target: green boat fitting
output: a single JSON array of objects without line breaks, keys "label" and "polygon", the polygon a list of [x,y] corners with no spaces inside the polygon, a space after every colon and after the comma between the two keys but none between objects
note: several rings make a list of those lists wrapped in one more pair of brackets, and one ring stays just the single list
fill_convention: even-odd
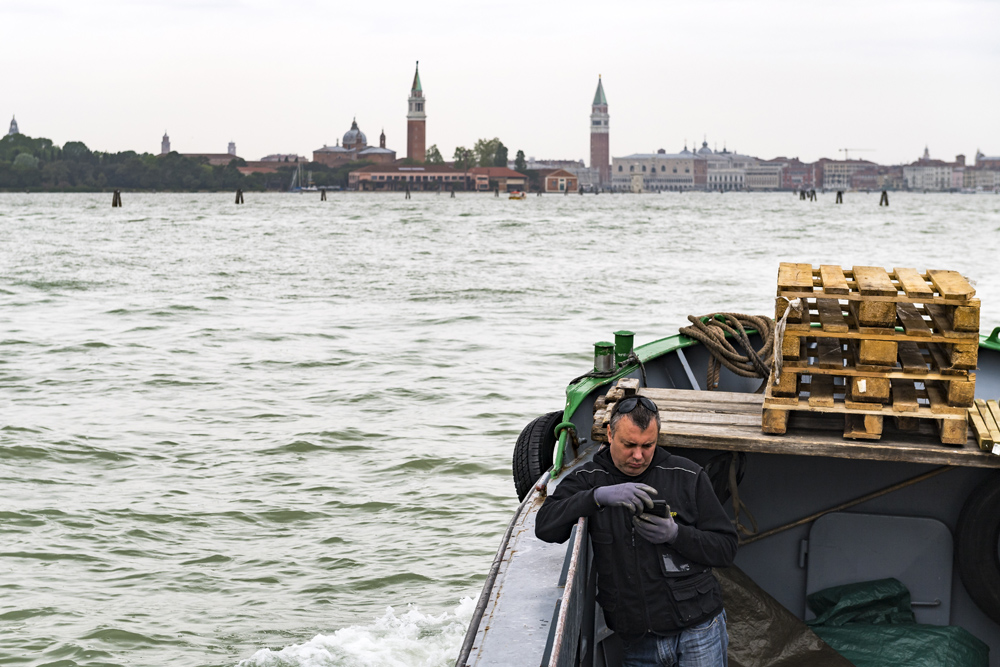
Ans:
[{"label": "green boat fitting", "polygon": [[981,345],[994,350],[1000,350],[1000,326],[994,328],[990,335],[981,341]]},{"label": "green boat fitting", "polygon": [[627,360],[633,349],[635,332],[624,330],[614,332],[615,340],[614,350],[615,356],[615,362],[617,366]]},{"label": "green boat fitting", "polygon": [[615,367],[615,347],[613,343],[605,341],[601,341],[594,344],[594,372],[601,374],[608,374],[612,373]]}]

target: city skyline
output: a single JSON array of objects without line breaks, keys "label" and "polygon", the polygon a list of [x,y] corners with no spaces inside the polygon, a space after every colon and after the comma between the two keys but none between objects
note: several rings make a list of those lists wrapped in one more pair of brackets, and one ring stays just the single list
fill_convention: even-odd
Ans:
[{"label": "city skyline", "polygon": [[[61,2],[0,2],[13,36],[0,46],[5,61],[23,63],[8,73],[0,113],[17,117],[23,133],[63,142],[79,139],[95,150],[156,152],[163,129],[168,127],[175,150],[223,152],[231,139],[248,160],[274,153],[311,154],[318,146],[333,145],[353,119],[374,131],[383,127],[391,145],[402,147],[407,130],[405,91],[411,87],[414,60],[420,60],[423,84],[433,90],[433,119],[425,141],[450,158],[454,148],[497,135],[509,149],[542,158],[589,159],[589,114],[596,78],[601,74],[613,118],[610,155],[680,150],[708,138],[709,145],[761,157],[842,158],[841,148],[875,150],[856,155],[883,164],[909,163],[929,145],[932,156],[951,161],[956,154],[1000,153],[1000,132],[989,113],[1000,101],[1000,89],[988,84],[1000,63],[1000,47],[989,33],[1000,21],[1000,6],[986,2],[846,3],[835,12],[785,3],[638,3],[604,11],[596,21],[590,4],[569,15],[541,5],[515,21],[498,20],[477,7],[428,18],[409,5],[393,3],[377,17],[360,8],[301,3],[282,13],[264,3],[221,0],[210,5],[171,0],[140,5],[101,0],[85,8]],[[313,26],[353,26],[337,33],[341,58],[309,36]],[[303,22],[294,7],[313,18]]]}]

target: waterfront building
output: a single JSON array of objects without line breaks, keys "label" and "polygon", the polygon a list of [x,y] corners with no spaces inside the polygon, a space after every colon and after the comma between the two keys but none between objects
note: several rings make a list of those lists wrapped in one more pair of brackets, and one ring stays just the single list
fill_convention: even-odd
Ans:
[{"label": "waterfront building", "polygon": [[958,191],[962,189],[964,184],[964,173],[967,168],[965,162],[965,154],[956,155],[956,157],[952,173],[951,190]]},{"label": "waterfront building", "polygon": [[542,191],[548,193],[561,193],[578,191],[580,186],[580,182],[577,176],[569,171],[564,169],[543,169],[538,171],[538,175],[540,179]]},{"label": "waterfront building", "polygon": [[354,161],[364,161],[382,164],[394,162],[396,158],[396,152],[385,147],[385,135],[383,131],[380,137],[380,143],[378,147],[368,146],[366,135],[360,129],[355,118],[352,122],[351,128],[344,134],[342,142],[338,140],[337,145],[333,147],[325,146],[313,151],[313,161],[324,164],[329,167],[338,167]]},{"label": "waterfront building", "polygon": [[598,84],[592,104],[590,131],[591,150],[590,159],[590,168],[595,171],[597,179],[593,185],[605,185],[611,182],[609,139],[609,120],[608,105],[600,75]]},{"label": "waterfront building", "polygon": [[899,165],[891,166],[878,166],[878,172],[877,189],[882,190],[900,190],[905,189],[905,180],[903,174],[903,167]]},{"label": "waterfront building", "polygon": [[745,167],[745,188],[750,191],[775,191],[782,188],[782,173],[787,163],[782,158],[773,160],[763,161]]},{"label": "waterfront building", "polygon": [[[975,167],[977,169],[1000,170],[1000,155],[996,156],[987,156],[977,149]],[[11,126],[16,127],[16,124]]]},{"label": "waterfront building", "polygon": [[782,189],[789,190],[810,190],[817,188],[817,174],[816,165],[811,163],[804,163],[796,157],[796,158],[787,159],[783,157],[779,157],[774,160],[776,162],[783,162],[784,164],[782,171]]},{"label": "waterfront building", "polygon": [[161,148],[160,155],[165,155],[171,152],[170,139],[165,129],[165,131],[161,141]]},{"label": "waterfront building", "polygon": [[525,191],[527,183],[527,176],[507,167],[475,167],[468,170],[475,180],[475,190],[480,191],[486,191],[498,189],[502,192]]},{"label": "waterfront building", "polygon": [[707,141],[703,141],[702,146],[698,151],[698,155],[704,158],[706,163],[706,188],[710,191],[733,191],[746,189],[746,177],[747,169],[757,164],[758,160],[753,157],[728,151],[724,146],[723,151],[714,151],[708,148]]},{"label": "waterfront building", "polygon": [[[614,189],[649,192],[695,190],[728,191],[747,189],[747,170],[759,164],[757,158],[725,150],[713,151],[704,140],[698,151],[690,151],[687,146],[679,153],[669,154],[663,149],[651,154],[635,154],[612,160],[612,185]],[[781,169],[779,165],[759,170],[755,178],[761,189],[777,189],[781,182]]]},{"label": "waterfront building", "polygon": [[[593,191],[601,189],[599,170],[587,167],[578,167],[574,168],[564,168],[564,170],[576,177],[578,185],[586,190]],[[611,182],[607,182],[603,187],[608,187]],[[610,164],[609,166],[609,174],[610,172]]]},{"label": "waterfront building", "polygon": [[878,164],[865,160],[832,160],[825,157],[816,162],[818,170],[818,181],[817,186],[830,190],[847,190],[852,188],[852,178],[856,172],[866,170],[877,169]]},{"label": "waterfront building", "polygon": [[930,158],[929,150],[926,146],[922,157],[912,163],[904,166],[903,171],[904,179],[907,187],[912,190],[927,191],[949,191],[956,187],[954,173],[959,167],[964,176],[964,156],[960,156],[961,162],[952,163]]},{"label": "waterfront building", "polygon": [[9,130],[7,134],[9,136],[19,134],[19,129],[16,120],[13,115],[10,125]]},{"label": "waterfront building", "polygon": [[[565,170],[577,179],[577,188],[582,187],[586,190],[594,190],[600,187],[600,178],[599,169],[592,167],[587,167],[584,160],[554,159],[537,159],[533,156],[526,158],[524,170],[540,172],[544,170]],[[516,169],[516,164],[514,160],[508,160],[508,168]],[[605,181],[605,187],[610,186],[610,181]]]},{"label": "waterfront building", "polygon": [[348,180],[349,189],[368,191],[391,190],[429,190],[468,189],[473,179],[470,172],[460,172],[447,165],[437,164],[408,165],[398,163],[370,165],[349,173]]},{"label": "waterfront building", "polygon": [[426,158],[426,117],[425,100],[419,75],[419,62],[418,60],[408,102],[407,127],[407,158],[412,161],[419,162],[424,162]]},{"label": "waterfront building", "polygon": [[851,189],[856,190],[872,190],[879,189],[879,168],[877,164],[873,164],[872,166],[857,170],[851,175],[850,179]]},{"label": "waterfront building", "polygon": [[964,188],[975,191],[986,192],[995,192],[1000,191],[1000,170],[996,169],[976,168],[965,169],[963,183]]},{"label": "waterfront building", "polygon": [[[313,161],[321,163],[331,167],[337,167],[352,161],[356,161],[356,152],[341,146],[338,138],[336,145],[332,147],[326,145],[313,151]],[[356,121],[352,126],[356,126]]]},{"label": "waterfront building", "polygon": [[612,173],[611,184],[614,189],[638,192],[683,191],[697,188],[696,173],[696,163],[700,163],[704,168],[704,161],[685,147],[681,153],[671,154],[660,148],[656,153],[636,154],[612,159]]}]

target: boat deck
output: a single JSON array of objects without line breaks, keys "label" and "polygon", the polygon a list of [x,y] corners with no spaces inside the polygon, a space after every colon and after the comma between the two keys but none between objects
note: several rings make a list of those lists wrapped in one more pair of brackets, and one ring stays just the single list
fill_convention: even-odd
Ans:
[{"label": "boat deck", "polygon": [[897,431],[888,422],[880,441],[852,440],[843,437],[844,419],[843,414],[793,413],[786,434],[771,435],[761,432],[763,395],[732,392],[642,388],[638,393],[655,401],[661,412],[660,444],[673,450],[686,448],[889,461],[895,461],[971,467],[1000,468],[1000,456],[981,451],[972,436],[961,446],[941,445],[934,421],[928,419],[919,431]]}]

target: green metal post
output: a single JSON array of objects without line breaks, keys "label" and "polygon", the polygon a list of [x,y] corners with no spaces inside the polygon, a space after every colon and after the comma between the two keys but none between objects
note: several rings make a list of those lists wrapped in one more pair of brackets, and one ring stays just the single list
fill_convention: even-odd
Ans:
[{"label": "green metal post", "polygon": [[615,348],[614,344],[606,341],[601,341],[594,344],[594,371],[597,373],[609,373],[615,369],[614,356]]},{"label": "green metal post", "polygon": [[634,342],[634,333],[630,331],[622,330],[614,333],[615,337],[615,343],[614,347],[615,359],[616,364],[620,364],[626,360],[632,351]]},{"label": "green metal post", "polygon": [[564,430],[560,433],[553,457],[553,471],[552,478],[555,478],[561,472],[564,455],[565,447],[568,435],[566,430]]}]

